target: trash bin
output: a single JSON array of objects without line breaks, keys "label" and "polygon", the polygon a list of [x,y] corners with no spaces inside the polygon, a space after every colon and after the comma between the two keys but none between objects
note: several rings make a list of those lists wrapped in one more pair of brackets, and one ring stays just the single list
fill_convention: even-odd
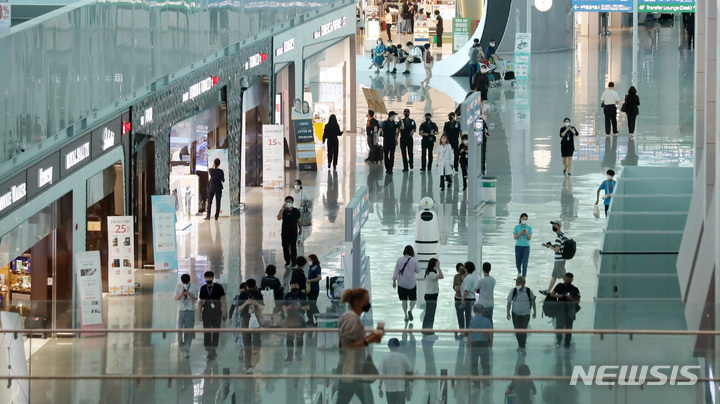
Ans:
[{"label": "trash bin", "polygon": [[[315,316],[315,320],[319,329],[336,329],[338,326],[339,315],[335,313],[318,313],[313,316]],[[339,337],[337,332],[317,332],[317,348],[331,348],[339,346]]]},{"label": "trash bin", "polygon": [[483,200],[487,203],[496,203],[496,193],[497,177],[483,177],[482,196]]}]

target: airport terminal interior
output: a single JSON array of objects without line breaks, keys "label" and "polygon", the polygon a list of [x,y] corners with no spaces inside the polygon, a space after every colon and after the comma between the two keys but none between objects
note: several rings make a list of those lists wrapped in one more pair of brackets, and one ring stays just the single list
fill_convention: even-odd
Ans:
[{"label": "airport terminal interior", "polygon": [[[665,13],[644,10],[655,3],[616,1],[469,1],[397,2],[322,0],[315,2],[210,1],[205,3],[92,0],[40,6],[12,0],[12,23],[0,27],[0,64],[7,73],[0,87],[0,329],[7,355],[0,355],[0,402],[11,403],[630,403],[716,403],[718,399],[720,265],[717,146],[717,5],[705,0],[669,3]],[[353,347],[344,346],[343,314],[355,310],[341,300],[344,290],[366,288],[372,306],[359,317],[369,336]],[[393,276],[407,268],[406,246],[412,246],[419,264],[409,315],[398,297],[410,288],[396,287]],[[456,300],[456,280],[469,261],[479,275],[487,262],[495,284],[478,283],[465,302]],[[390,149],[393,113],[413,119],[419,130]],[[428,142],[420,136],[427,115],[439,127],[431,164],[421,161]],[[558,230],[577,247],[559,273],[555,245]],[[313,280],[320,263],[320,282],[308,283],[309,305],[295,304],[297,276]],[[469,143],[442,144],[450,113]],[[252,278],[263,312],[249,310],[240,289]],[[287,296],[259,288],[271,264]],[[484,333],[464,333],[463,307],[472,312],[475,303],[487,309],[470,322]],[[564,320],[545,305],[558,295],[574,307]],[[202,302],[187,301],[182,275],[198,288]],[[573,337],[558,341],[554,330],[569,317]],[[532,306],[527,332],[516,334],[517,320]],[[363,361],[349,372],[346,365],[351,350],[360,350]],[[514,236],[528,225],[532,230],[524,250]],[[372,109],[383,133],[367,136]],[[388,40],[401,49],[392,67]],[[194,332],[178,332],[189,315]],[[468,59],[476,48],[484,55],[476,64]],[[528,250],[524,269],[515,252]],[[219,334],[208,333],[215,312]],[[406,166],[401,150],[406,143],[411,155]],[[467,150],[455,169],[452,155]],[[214,272],[214,286],[206,285],[206,271]],[[300,267],[291,250],[311,263]],[[552,280],[561,292],[546,296]]]}]

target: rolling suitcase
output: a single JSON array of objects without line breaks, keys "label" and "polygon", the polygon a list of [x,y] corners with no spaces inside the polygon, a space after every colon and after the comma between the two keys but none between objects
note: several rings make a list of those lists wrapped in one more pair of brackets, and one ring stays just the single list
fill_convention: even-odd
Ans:
[{"label": "rolling suitcase", "polygon": [[371,162],[383,163],[383,150],[382,146],[378,145],[374,145],[370,148],[370,152],[369,157]]}]

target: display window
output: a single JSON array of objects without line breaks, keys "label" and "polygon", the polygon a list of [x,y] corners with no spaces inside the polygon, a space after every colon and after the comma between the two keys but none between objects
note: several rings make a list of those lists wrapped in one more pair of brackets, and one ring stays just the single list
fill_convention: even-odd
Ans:
[{"label": "display window", "polygon": [[351,102],[350,79],[350,66],[345,56],[349,48],[349,39],[345,38],[332,46],[312,56],[305,61],[305,86],[307,94],[304,99],[312,102],[311,108],[315,122],[326,122],[331,114],[335,114],[342,128],[348,131],[350,122],[346,122],[351,116],[344,111],[349,111]]}]

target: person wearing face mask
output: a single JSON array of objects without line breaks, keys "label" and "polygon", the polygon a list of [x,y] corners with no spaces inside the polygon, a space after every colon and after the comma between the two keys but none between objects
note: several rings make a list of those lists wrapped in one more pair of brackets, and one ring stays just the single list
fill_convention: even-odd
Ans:
[{"label": "person wearing face mask", "polygon": [[516,241],[515,250],[516,268],[519,276],[526,277],[530,250],[530,241],[532,238],[532,228],[527,224],[528,220],[528,216],[527,213],[522,213],[519,220],[519,224],[514,227],[513,234]]},{"label": "person wearing face mask", "polygon": [[[396,74],[397,72],[396,66],[398,55],[398,50],[397,46],[393,44],[389,38],[387,45],[385,53],[386,60],[385,61],[386,69],[386,73],[391,74]],[[390,66],[392,63],[392,70],[390,70]]]},{"label": "person wearing face mask", "polygon": [[448,184],[448,188],[452,186],[452,169],[453,151],[451,146],[448,142],[448,137],[444,134],[440,139],[440,143],[438,147],[436,164],[440,175],[440,189],[445,190],[445,180]]},{"label": "person wearing face mask", "polygon": [[463,190],[467,190],[468,174],[468,168],[469,146],[469,139],[468,135],[464,134],[462,136],[462,141],[458,149],[458,161],[462,172],[463,180]]},{"label": "person wearing face mask", "polygon": [[[577,311],[579,310],[580,294],[579,289],[572,284],[574,277],[572,273],[569,272],[564,275],[563,283],[558,284],[549,296],[558,300],[558,305],[556,311],[555,323],[557,330],[572,330]],[[570,348],[572,333],[564,333],[564,348]],[[563,333],[561,332],[556,334],[556,348],[560,348],[563,341]]]},{"label": "person wearing face mask", "polygon": [[213,167],[208,170],[209,178],[207,190],[208,190],[208,200],[207,209],[205,220],[210,220],[213,198],[214,196],[216,205],[215,214],[215,220],[218,220],[221,207],[220,203],[221,199],[223,186],[222,183],[225,181],[224,172],[220,167],[221,160],[217,158],[214,160]]},{"label": "person wearing face mask", "polygon": [[566,261],[562,253],[563,246],[567,238],[562,232],[560,220],[554,220],[549,222],[552,226],[552,230],[556,233],[556,241],[552,244],[548,242],[544,244],[545,247],[551,249],[555,252],[554,257],[554,265],[550,284],[547,290],[541,290],[540,293],[546,295],[550,293],[557,279],[563,278],[566,272],[565,265]]},{"label": "person wearing face mask", "polygon": [[[532,319],[536,318],[536,298],[534,294],[529,288],[525,287],[526,279],[522,276],[516,277],[516,285],[509,293],[507,301],[507,319],[513,321],[513,325],[516,330],[524,330],[528,328],[532,308]],[[526,355],[526,347],[527,333],[516,333],[516,337],[518,344],[517,352],[522,355]]]},{"label": "person wearing face mask", "polygon": [[[247,279],[246,284],[247,290],[239,295],[238,299],[234,303],[238,305],[236,310],[240,312],[242,327],[247,329],[251,328],[251,319],[254,316],[258,323],[263,309],[263,297],[257,286],[255,279]],[[244,357],[246,369],[246,373],[251,374],[255,371],[253,368],[259,362],[259,358],[261,342],[259,333],[249,332],[243,333]]]},{"label": "person wearing face mask", "polygon": [[459,140],[461,133],[461,128],[460,123],[455,118],[455,113],[452,112],[448,114],[448,121],[444,124],[443,133],[444,136],[447,136],[447,141],[451,147],[452,153],[452,159],[451,168],[457,171],[459,155],[458,150],[458,146]]},{"label": "person wearing face mask", "polygon": [[384,44],[382,39],[378,38],[377,43],[376,41],[376,46],[373,51],[373,56],[372,63],[369,69],[376,68],[376,73],[379,73],[380,68],[383,66],[384,60],[384,55],[386,50],[386,46]]},{"label": "person wearing face mask", "polygon": [[439,10],[435,10],[434,13],[436,20],[436,31],[437,39],[436,44],[438,48],[442,48],[442,42],[443,38],[442,38],[444,30],[443,19],[441,15]]},{"label": "person wearing face mask", "polygon": [[[419,263],[415,257],[413,246],[407,245],[404,249],[402,257],[397,260],[392,279],[393,281],[393,288],[397,289],[399,298],[405,317],[405,321],[413,321],[413,316],[412,311],[416,304],[417,296],[417,285],[416,274],[420,273]],[[408,309],[408,301],[410,301],[409,310]]]},{"label": "person wearing face mask", "polygon": [[429,81],[432,77],[432,70],[434,66],[434,58],[430,49],[430,44],[425,44],[424,47],[425,50],[423,54],[423,63],[426,75],[425,79],[420,82],[422,86],[429,86]]},{"label": "person wearing face mask", "polygon": [[[214,273],[211,271],[206,271],[204,276],[207,283],[200,288],[199,295],[199,303],[203,325],[205,329],[221,328],[222,322],[227,319],[226,310],[226,301],[224,288],[219,284],[214,284]],[[214,360],[217,356],[216,350],[219,340],[219,333],[209,332],[204,333],[204,345],[207,351],[207,356],[208,360]]]},{"label": "person wearing face mask", "polygon": [[285,203],[277,215],[277,220],[282,221],[281,236],[284,258],[286,267],[295,266],[297,255],[297,246],[298,236],[302,234],[302,228],[301,213],[299,209],[293,207],[294,199],[291,195],[285,198]]},{"label": "person wearing face mask", "polygon": [[[424,329],[431,329],[434,327],[434,323],[437,306],[437,302],[439,294],[439,288],[438,281],[445,278],[440,267],[439,259],[433,258],[429,262],[424,277],[426,284],[426,289],[424,297],[426,304],[426,309],[422,327]],[[425,334],[428,335],[434,335],[433,331]]]},{"label": "person wearing face mask", "polygon": [[490,39],[489,45],[486,49],[485,53],[485,57],[492,63],[494,64],[493,58],[494,59],[499,59],[496,55],[496,43],[494,39]]},{"label": "person wearing face mask", "polygon": [[425,113],[425,121],[420,125],[421,145],[422,152],[421,155],[421,167],[420,171],[424,172],[426,168],[431,171],[433,159],[433,150],[436,139],[436,135],[438,132],[438,127],[431,119],[431,113]]},{"label": "person wearing face mask", "polygon": [[[287,328],[305,328],[305,312],[310,308],[307,296],[300,288],[299,282],[291,281],[290,286],[290,292],[285,295],[283,305],[283,311],[285,314]],[[302,357],[303,341],[303,332],[291,332],[287,334],[286,341],[288,352],[285,362],[293,362],[293,353],[295,354],[296,360],[300,361]]]},{"label": "person wearing face mask", "polygon": [[[371,309],[369,292],[363,288],[345,289],[340,303],[348,304],[349,310],[340,316],[338,323],[340,358],[338,366],[341,374],[346,375],[363,374],[363,366],[368,356],[367,345],[375,343],[380,343],[384,334],[384,325],[378,324],[378,329],[367,335],[360,316]],[[360,380],[353,380],[343,379],[339,381],[337,404],[349,404],[356,395],[362,404],[372,404],[374,400],[370,383],[365,383]]]},{"label": "person wearing face mask", "polygon": [[409,166],[409,169],[413,169],[413,156],[412,152],[413,146],[413,137],[416,130],[416,122],[410,118],[410,109],[404,109],[404,117],[402,120],[402,127],[400,139],[400,145],[403,162],[403,172],[407,172]]},{"label": "person wearing face mask", "polygon": [[561,146],[561,152],[563,163],[563,174],[571,175],[572,160],[575,149],[574,145],[575,141],[574,137],[578,137],[578,132],[576,128],[572,126],[569,118],[565,118],[563,127],[560,128]]},{"label": "person wearing face mask", "polygon": [[473,85],[472,86],[474,90],[481,93],[481,114],[484,110],[484,104],[488,97],[489,85],[490,83],[488,75],[488,70],[487,66],[483,64],[475,75],[472,81]]},{"label": "person wearing face mask", "polygon": [[[175,289],[175,295],[174,300],[178,302],[178,328],[183,329],[193,329],[195,320],[195,304],[199,294],[197,285],[191,284],[191,279],[189,274],[181,274],[181,284],[177,285]],[[189,350],[195,334],[191,331],[178,333],[179,348],[182,355],[185,359],[189,357]]]},{"label": "person wearing face mask", "polygon": [[294,183],[293,190],[291,190],[290,194],[293,198],[293,207],[302,210],[306,205],[310,203],[310,198],[308,194],[303,187],[302,181],[298,179]]},{"label": "person wearing face mask", "polygon": [[[467,272],[463,263],[456,263],[456,274],[453,279],[453,289],[455,293],[454,301],[458,323],[458,328],[461,329],[467,328],[469,320],[471,316],[471,305],[465,305],[462,295],[462,285],[464,280],[467,275]],[[455,332],[455,339],[457,340],[461,338],[459,334]],[[474,301],[474,296],[472,300]]]},{"label": "person wearing face mask", "polygon": [[397,114],[393,111],[388,112],[388,119],[383,122],[381,131],[381,135],[383,138],[383,149],[386,174],[391,175],[393,174],[394,159],[396,146],[400,131],[403,129],[402,122],[398,119]]},{"label": "person wearing face mask", "polygon": [[604,201],[604,208],[605,216],[607,217],[608,212],[612,196],[614,192],[614,188],[616,187],[616,181],[612,180],[615,174],[614,170],[610,169],[606,171],[607,178],[600,186],[597,191],[597,195],[595,205],[599,204],[600,195],[600,191],[604,189],[605,193],[602,198]]}]

